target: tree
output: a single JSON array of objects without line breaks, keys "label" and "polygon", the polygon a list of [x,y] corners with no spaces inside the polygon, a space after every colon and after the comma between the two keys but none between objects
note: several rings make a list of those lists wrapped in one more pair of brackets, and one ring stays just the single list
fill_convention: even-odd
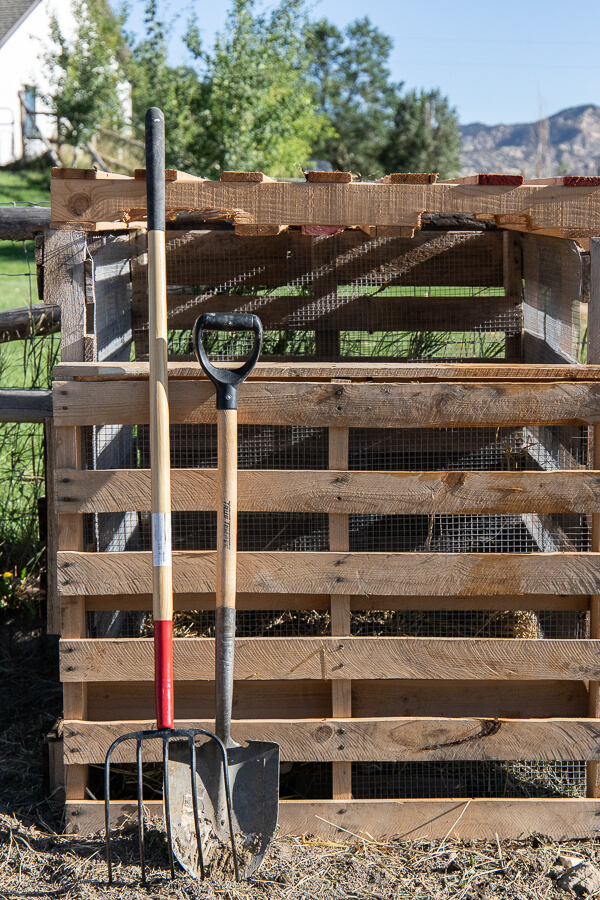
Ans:
[{"label": "tree", "polygon": [[145,113],[150,106],[159,106],[165,115],[165,131],[167,136],[165,157],[167,167],[182,169],[194,169],[194,148],[198,133],[198,125],[194,117],[194,108],[200,88],[197,75],[192,66],[183,64],[173,68],[167,62],[167,48],[168,26],[158,18],[157,0],[147,0],[145,7],[145,17],[146,37],[137,43],[129,36],[130,55],[127,64],[127,74],[131,84],[132,118],[134,136],[143,141]]},{"label": "tree", "polygon": [[194,166],[199,173],[215,178],[223,170],[260,170],[279,177],[298,175],[319,137],[331,133],[326,117],[317,111],[312,87],[307,76],[308,64],[303,38],[306,22],[303,0],[282,0],[268,16],[256,14],[254,0],[234,0],[223,32],[218,34],[212,53],[204,53],[199,41],[197,27],[191,26],[187,36],[187,45],[204,71],[194,103],[194,113],[199,129],[194,154]]},{"label": "tree", "polygon": [[331,163],[335,168],[358,173],[367,178],[381,173],[380,157],[393,122],[393,114],[399,86],[390,82],[390,73],[387,65],[393,41],[372,25],[367,17],[350,23],[343,32],[325,18],[310,24],[307,30],[307,45],[310,78],[315,86],[319,112],[328,116],[335,130],[335,134],[322,134],[313,147],[313,155]]},{"label": "tree", "polygon": [[51,36],[56,46],[55,50],[46,55],[45,62],[51,80],[51,95],[45,98],[59,122],[59,136],[67,143],[76,148],[90,140],[102,126],[115,131],[122,129],[125,120],[123,75],[118,65],[123,62],[125,44],[122,33],[123,18],[113,14],[104,0],[75,0],[72,11],[79,26],[73,40],[66,40],[55,17],[51,21]]},{"label": "tree", "polygon": [[450,106],[448,99],[437,89],[427,92],[413,90],[398,98],[392,128],[380,158],[383,169],[387,172],[439,172],[442,177],[451,177],[460,171],[460,134],[456,110]]}]

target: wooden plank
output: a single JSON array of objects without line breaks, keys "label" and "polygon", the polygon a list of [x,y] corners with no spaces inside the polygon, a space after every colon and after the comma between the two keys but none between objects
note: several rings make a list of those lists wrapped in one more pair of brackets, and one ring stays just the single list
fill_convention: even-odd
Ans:
[{"label": "wooden plank", "polygon": [[514,232],[505,232],[503,236],[503,259],[504,287],[506,299],[512,304],[512,308],[518,310],[520,325],[517,332],[506,333],[505,342],[505,356],[510,357],[523,357],[523,336],[524,332],[522,307],[523,299],[522,279],[523,275],[523,255],[520,235]]},{"label": "wooden plank", "polygon": [[56,166],[51,169],[51,175],[52,179],[74,179],[79,180],[113,179],[117,180],[120,179],[131,180],[131,176],[121,174],[111,173],[99,170],[95,168],[90,169],[80,168],[74,168],[60,167]]},{"label": "wooden plank", "polygon": [[[356,835],[364,835],[367,840],[490,840],[503,839],[522,840],[533,834],[543,834],[556,841],[596,836],[600,830],[600,801],[579,799],[477,799],[451,800],[428,799],[416,800],[282,801],[279,808],[279,835],[308,835],[329,841],[356,841]],[[85,835],[101,831],[104,827],[104,805],[100,800],[66,803],[66,832]],[[111,804],[111,825],[115,827],[137,817],[136,802],[116,801]],[[149,816],[162,817],[162,801],[149,801],[144,803]]]},{"label": "wooden plank", "polygon": [[[257,424],[356,427],[444,427],[563,424],[600,423],[600,386],[596,383],[434,383],[430,384],[412,383],[334,384],[281,382],[263,383],[250,381],[240,387],[239,424]],[[54,419],[57,425],[147,424],[149,420],[148,392],[145,383],[133,381],[109,384],[82,382],[53,382]],[[171,423],[215,423],[214,389],[208,380],[195,382],[173,381],[170,391]]]},{"label": "wooden plank", "polygon": [[[600,593],[600,555],[592,553],[441,553],[295,552],[243,552],[238,553],[238,590],[254,594],[263,590],[274,593],[393,595],[468,596],[553,593],[560,594],[585,594]],[[58,555],[58,585],[61,595],[146,594],[151,592],[150,552],[87,553],[61,550]],[[215,551],[176,551],[173,555],[174,593],[211,592],[215,590]]]},{"label": "wooden plank", "polygon": [[[590,248],[590,297],[588,307],[588,335],[587,358],[590,363],[600,363],[600,240],[593,239]],[[600,592],[595,592],[590,597],[590,638],[595,639],[600,637]],[[600,798],[600,765],[596,762],[587,764],[587,797]],[[588,715],[594,718],[600,717],[600,681],[594,680],[589,683]],[[590,550],[600,552],[600,515],[596,514],[592,517],[591,539]],[[590,431],[593,442],[593,463],[600,462],[600,427],[596,426]]]},{"label": "wooden plank", "polygon": [[220,182],[239,183],[253,183],[276,182],[276,179],[270,177],[261,172],[252,172],[246,171],[242,172],[230,171],[223,171],[220,176]]},{"label": "wooden plank", "polygon": [[[240,743],[250,740],[268,740],[280,744],[282,761],[330,761],[346,770],[352,761],[410,761],[509,760],[516,759],[562,761],[589,759],[600,760],[600,722],[588,719],[511,720],[492,718],[429,718],[423,717],[354,719],[334,715],[326,719],[270,721],[246,719],[232,722],[232,739]],[[154,728],[152,720],[137,720],[115,722],[65,721],[63,725],[65,763],[102,764],[111,744],[116,738],[134,731]],[[113,757],[115,763],[135,762],[135,742],[125,742]],[[198,727],[213,730],[213,720],[178,721],[175,728]],[[155,746],[149,745],[145,760],[159,762],[162,758],[162,748],[155,741]]]},{"label": "wooden plank", "polygon": [[[61,634],[61,609],[57,586],[58,517],[55,501],[56,455],[56,438],[53,420],[47,419],[44,424],[44,458],[45,480],[46,514],[46,548],[45,555],[46,577],[46,630],[48,634]],[[63,460],[73,463],[73,457],[63,456]]]},{"label": "wooden plank", "polygon": [[353,179],[353,176],[351,172],[338,171],[331,171],[309,170],[304,173],[306,181],[310,183],[351,183]]},{"label": "wooden plank", "polygon": [[[240,511],[265,511],[316,512],[345,516],[349,514],[435,514],[600,513],[600,470],[414,472],[319,470],[266,470],[240,470],[238,478],[238,502]],[[55,490],[58,512],[63,513],[146,511],[150,509],[150,470],[87,470],[57,469]],[[216,469],[178,469],[171,472],[172,510],[214,510],[216,502]],[[331,545],[331,549],[345,550],[349,547]]]},{"label": "wooden plank", "polygon": [[[236,682],[234,686],[232,716],[237,719],[251,717],[258,718],[267,715],[273,719],[286,718],[291,710],[297,711],[302,717],[323,719],[331,715],[331,683],[299,680],[295,681],[261,682]],[[88,683],[88,719],[107,721],[144,718],[150,720],[155,717],[154,683],[135,681],[127,684],[127,690],[118,682]],[[175,714],[178,719],[214,719],[215,711],[214,681],[176,681],[174,689],[175,705]],[[559,699],[558,708],[564,708],[560,688],[556,693]],[[528,682],[528,686],[541,683]],[[569,681],[559,683],[568,686]]]},{"label": "wooden plank", "polygon": [[285,231],[287,226],[273,225],[245,225],[235,225],[235,231],[236,235],[244,237],[259,237],[276,236]]},{"label": "wooden plank", "polygon": [[[172,294],[168,297],[168,323],[170,328],[191,328],[199,314],[206,312],[230,312],[247,310],[249,302],[256,304],[264,328],[284,328],[294,331],[305,331],[320,327],[329,329],[383,331],[463,331],[476,330],[499,331],[509,316],[515,317],[515,308],[522,301],[502,296],[445,296],[427,297],[395,296],[377,296],[377,288],[369,295],[336,299],[336,287],[333,283],[329,308],[318,299],[308,296],[282,296],[250,298],[242,295],[218,295],[206,298],[192,295]],[[133,309],[136,317],[136,327],[147,327],[148,317],[147,297],[134,299]],[[272,226],[238,226],[258,229]]]},{"label": "wooden plank", "polygon": [[[453,179],[447,179],[440,182],[440,184],[485,185],[506,186],[517,187],[524,184],[524,175],[514,175],[486,173],[460,177]],[[533,184],[534,182],[528,182],[526,184]]]},{"label": "wooden plank", "polygon": [[[600,193],[596,185],[575,190],[564,186],[524,185],[507,190],[505,185],[431,184],[427,185],[362,183],[349,185],[330,183],[319,184],[301,183],[230,184],[211,181],[176,181],[166,183],[166,202],[168,211],[193,210],[205,212],[207,217],[218,215],[229,218],[237,224],[330,225],[342,226],[363,224],[419,226],[420,216],[424,213],[511,215],[529,216],[533,228],[586,229],[599,219]],[[123,222],[144,217],[146,209],[145,183],[137,180],[105,179],[95,181],[54,179],[51,185],[53,221],[87,228],[98,222]]]},{"label": "wooden plank", "polygon": [[44,269],[44,300],[47,305],[60,306],[61,324],[61,362],[80,361],[84,360],[85,308],[85,282],[84,265],[87,249],[87,237],[83,231],[49,231],[45,232]]},{"label": "wooden plank", "polygon": [[[445,678],[474,680],[486,678],[530,680],[543,679],[573,680],[600,678],[600,640],[556,639],[538,640],[514,638],[427,638],[389,637],[247,638],[236,639],[235,679],[280,680],[395,679],[410,678],[441,680]],[[61,679],[66,682],[153,680],[153,640],[148,638],[118,639],[65,639],[61,641]],[[214,642],[209,638],[175,638],[174,643],[174,670],[182,680],[211,680],[214,676]]]},{"label": "wooden plank", "polygon": [[[165,169],[165,182],[186,181],[192,181],[196,182],[201,181],[205,181],[206,179],[199,176],[195,176],[175,169]],[[138,180],[146,180],[146,168],[139,168],[134,170],[134,178]]]},{"label": "wooden plank", "polygon": [[[56,428],[54,450],[56,462],[59,466],[78,467],[81,463],[81,437],[80,430],[76,428]],[[60,632],[63,638],[85,639],[86,633],[85,602],[83,596],[74,596],[68,608],[61,608]],[[56,560],[60,551],[81,551],[83,547],[83,519],[81,515],[71,514],[59,517],[58,526]],[[63,703],[64,715],[70,719],[87,719],[87,686],[84,680],[73,679],[71,683],[63,685]],[[87,764],[72,765],[65,773],[65,795],[67,799],[84,799],[89,774]],[[52,579],[53,591],[58,588],[56,574]]]},{"label": "wooden plank", "polygon": [[[285,363],[259,361],[249,378],[253,380],[275,379],[310,380],[344,378],[360,381],[382,379],[388,381],[409,380],[430,381],[466,380],[551,381],[591,381],[600,380],[600,365],[540,365],[536,364],[516,365],[505,363],[479,361],[475,363],[438,364],[424,363],[388,363],[374,360],[367,363],[319,362],[304,362],[292,361]],[[148,378],[148,362],[113,363],[109,362],[58,363],[53,370],[55,380],[138,380]],[[195,362],[168,362],[169,380],[197,379],[202,377],[199,365]]]},{"label": "wooden plank", "polygon": [[[385,682],[355,679],[352,683],[353,715],[358,718],[390,717],[481,718],[582,718],[587,715],[588,693],[583,681],[448,680],[390,679]],[[233,719],[286,719],[293,710],[295,717],[324,719],[331,716],[331,682],[310,680],[256,682],[235,681],[233,699]],[[102,721],[153,719],[155,712],[153,681],[129,681],[125,692],[121,682],[91,682],[87,684],[89,720]],[[176,718],[185,720],[214,718],[214,683],[210,681],[177,681],[174,689]]]},{"label": "wooden plank", "polygon": [[[467,597],[404,596],[374,596],[350,595],[350,611],[439,610],[477,610],[502,611],[519,610],[546,611],[587,611],[589,606],[588,597],[573,595],[534,594],[523,596],[500,595]],[[241,610],[328,610],[330,605],[330,594],[267,593],[237,592],[236,607]],[[93,595],[85,597],[86,611],[152,611],[152,599],[150,594],[117,594],[113,595]],[[215,593],[175,593],[174,598],[174,609],[178,611],[215,610]],[[63,595],[61,604],[68,605],[73,598]]]},{"label": "wooden plank", "polygon": [[[328,432],[328,461],[330,470],[338,470],[343,478],[343,472],[348,469],[349,430],[345,428],[330,428]],[[349,636],[351,632],[350,598],[342,594],[331,594],[331,636]],[[329,515],[329,551],[349,552],[349,519],[347,514],[341,514],[336,510]],[[332,795],[334,799],[343,800],[352,799],[352,775],[350,758],[345,760],[334,762],[332,768]],[[352,712],[351,680],[332,681],[332,716],[339,718],[351,718]],[[345,739],[337,744],[345,744]]]}]

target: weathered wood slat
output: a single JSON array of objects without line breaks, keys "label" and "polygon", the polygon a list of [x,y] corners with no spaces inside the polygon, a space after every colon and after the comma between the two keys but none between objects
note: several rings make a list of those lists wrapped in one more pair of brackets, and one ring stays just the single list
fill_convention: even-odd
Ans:
[{"label": "weathered wood slat", "polygon": [[[205,299],[200,296],[173,294],[168,295],[168,328],[190,329],[199,315],[205,312],[224,312],[245,311],[250,304],[261,304],[257,310],[264,328],[281,328],[304,331],[320,327],[345,330],[395,331],[438,331],[501,330],[508,316],[516,317],[517,306],[513,300],[504,296],[450,296],[418,297],[377,295],[377,288],[373,288],[373,296],[353,297],[333,299],[326,305],[311,296],[280,296],[252,298],[248,296],[216,294]],[[148,327],[148,303],[146,296],[134,299],[131,310],[134,315],[134,327]]]},{"label": "weathered wood slat", "polygon": [[[218,214],[239,224],[305,225],[359,225],[363,223],[417,226],[423,212],[528,216],[530,228],[587,228],[600,216],[600,189],[596,186],[581,188],[577,191],[561,186],[530,185],[518,187],[441,184],[424,185],[305,183],[232,184],[209,181],[183,181],[166,183],[166,206],[171,213],[180,210],[205,210],[208,217]],[[98,222],[124,222],[145,217],[146,209],[145,182],[136,180],[106,179],[96,181],[52,179],[52,221],[86,227]]]},{"label": "weathered wood slat", "polygon": [[[281,379],[327,380],[343,378],[361,381],[384,380],[389,382],[402,381],[470,381],[549,381],[554,382],[567,381],[600,381],[600,366],[550,365],[529,364],[517,365],[482,360],[475,363],[388,363],[375,360],[367,363],[349,362],[277,362],[259,361],[248,377],[252,380]],[[148,378],[148,362],[137,361],[126,363],[101,362],[59,363],[54,368],[54,380],[85,380],[96,381],[119,380],[141,380]],[[184,379],[204,380],[199,364],[195,362],[168,362],[169,381]]]},{"label": "weathered wood slat", "polygon": [[[395,610],[483,610],[586,611],[589,605],[587,597],[574,595],[535,594],[518,596],[506,595],[447,597],[399,595],[374,596],[350,595],[350,611]],[[329,606],[329,594],[268,593],[249,593],[237,592],[236,608],[242,610],[327,610]],[[86,611],[136,610],[151,611],[152,599],[150,594],[117,594],[107,595],[87,596],[85,601]],[[215,610],[215,593],[174,593],[174,609],[178,611]],[[71,597],[63,595],[62,601],[63,607],[71,602]]]},{"label": "weathered wood slat", "polygon": [[[600,800],[558,799],[383,800],[321,801],[281,801],[279,809],[279,835],[310,835],[330,841],[356,841],[355,835],[363,835],[369,839],[383,840],[400,839],[407,840],[478,839],[482,840],[509,839],[523,839],[532,834],[543,834],[555,840],[596,836],[600,830]],[[104,829],[104,802],[92,800],[66,803],[66,831],[85,835]],[[136,818],[138,806],[133,802],[114,801],[111,805],[111,825],[115,826]],[[162,816],[162,801],[148,801],[144,805],[150,816]]]},{"label": "weathered wood slat", "polygon": [[[569,639],[536,640],[515,638],[423,638],[391,637],[245,638],[236,639],[235,679],[277,680],[400,679],[495,679],[514,680],[557,679],[561,680],[600,679],[600,641]],[[66,682],[153,680],[153,639],[139,638],[123,639],[66,639],[61,642],[61,679]],[[209,638],[174,639],[174,671],[181,680],[211,680],[214,676],[214,641]]]},{"label": "weathered wood slat", "polygon": [[[600,472],[583,470],[542,472],[529,471],[505,472],[452,471],[446,472],[384,472],[366,471],[240,470],[238,477],[238,509],[247,511],[321,512],[331,514],[418,514],[595,513],[600,512]],[[150,470],[112,470],[82,471],[62,469],[56,471],[56,492],[59,513],[130,511],[148,511],[150,507]],[[174,511],[216,509],[216,470],[171,470],[172,507]]]},{"label": "weathered wood slat", "polygon": [[[251,740],[276,741],[280,746],[283,761],[422,761],[534,759],[539,760],[600,760],[600,723],[593,719],[514,720],[475,718],[413,718],[361,719],[335,718],[292,721],[245,720],[232,722],[232,738],[239,743]],[[137,730],[154,728],[153,721],[92,722],[69,720],[63,724],[65,763],[102,763],[111,744],[117,737]],[[114,753],[114,762],[135,762],[135,742],[126,742]],[[214,720],[192,721],[178,721],[174,727],[199,727],[214,731]],[[155,742],[147,747],[146,761],[161,761],[163,749]]]},{"label": "weathered wood slat", "polygon": [[[500,553],[454,553],[312,552],[275,551],[251,552],[238,552],[238,590],[250,593],[358,594],[371,598],[376,595],[471,596],[547,594],[600,594],[600,554],[567,552],[518,554]],[[62,595],[147,594],[151,592],[152,565],[150,552],[130,552],[89,553],[74,551],[61,551],[58,555],[58,588]],[[215,591],[215,567],[216,555],[214,551],[178,551],[173,554],[174,593],[209,593]]]},{"label": "weathered wood slat", "polygon": [[[491,718],[560,718],[583,717],[587,715],[588,693],[584,682],[551,680],[529,681],[475,680],[405,680],[389,679],[384,684],[371,680],[356,680],[352,682],[353,715],[359,718],[388,717]],[[292,710],[299,719],[332,717],[332,682],[311,680],[257,682],[235,681],[233,697],[233,719],[261,718],[284,719]],[[82,718],[96,721],[153,719],[155,712],[153,681],[129,681],[125,692],[121,682],[87,682],[87,715]],[[214,681],[177,681],[175,685],[175,716],[180,719],[214,719]]]},{"label": "weathered wood slat", "polygon": [[[462,383],[344,384],[285,382],[248,382],[240,387],[239,423],[355,427],[442,427],[447,426],[600,423],[600,383]],[[56,425],[146,424],[149,420],[148,390],[144,383],[132,381],[106,384],[85,382],[54,382],[54,416]],[[171,423],[216,422],[214,389],[208,381],[174,381],[170,387]]]}]

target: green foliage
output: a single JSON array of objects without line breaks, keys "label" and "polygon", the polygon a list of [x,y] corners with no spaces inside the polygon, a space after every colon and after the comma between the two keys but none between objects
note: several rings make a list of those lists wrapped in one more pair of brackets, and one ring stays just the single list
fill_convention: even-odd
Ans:
[{"label": "green foliage", "polygon": [[445,178],[454,176],[460,169],[460,134],[456,112],[439,90],[417,92],[412,90],[397,100],[393,127],[381,155],[381,162],[386,172],[438,172]]},{"label": "green foliage", "polygon": [[190,170],[194,168],[194,147],[197,136],[197,126],[194,116],[194,111],[200,86],[195,72],[190,66],[182,65],[173,68],[167,61],[167,42],[169,30],[166,24],[159,19],[157,0],[147,0],[145,7],[146,38],[137,43],[129,37],[130,54],[127,63],[127,72],[131,84],[132,118],[134,137],[143,140],[145,113],[150,106],[159,106],[165,115],[165,130],[168,137],[166,148],[166,167]]},{"label": "green foliage", "polygon": [[193,25],[188,32],[187,43],[197,60],[206,66],[194,108],[199,130],[194,159],[196,170],[209,177],[217,177],[222,170],[259,170],[281,177],[297,175],[321,136],[330,136],[332,132],[324,115],[318,113],[314,100],[314,89],[308,81],[308,62],[303,38],[306,22],[303,0],[283,0],[268,16],[256,13],[254,0],[234,0],[223,32],[217,35],[213,51],[205,54],[200,45],[197,26]]},{"label": "green foliage", "polygon": [[390,73],[387,65],[393,41],[378,29],[366,17],[349,24],[343,32],[325,18],[311,24],[306,28],[310,78],[315,86],[319,111],[328,116],[335,130],[334,134],[322,134],[313,143],[313,157],[326,160],[338,169],[359,173],[366,179],[382,174],[380,156],[387,141],[399,85],[390,84]]},{"label": "green foliage", "polygon": [[65,38],[55,17],[51,23],[51,36],[56,46],[55,50],[46,55],[45,64],[51,79],[51,95],[45,98],[60,121],[60,134],[64,141],[75,147],[82,145],[95,135],[101,126],[118,132],[124,125],[122,75],[118,64],[123,61],[124,40],[122,33],[123,17],[114,16],[104,0],[74,0],[73,12],[78,25],[77,32],[71,41]]}]

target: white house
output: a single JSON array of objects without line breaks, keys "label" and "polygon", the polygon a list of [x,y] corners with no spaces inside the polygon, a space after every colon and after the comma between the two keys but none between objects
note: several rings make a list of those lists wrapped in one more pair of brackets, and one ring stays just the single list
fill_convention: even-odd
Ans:
[{"label": "white house", "polygon": [[46,139],[56,137],[56,121],[50,116],[44,114],[46,110],[39,96],[48,90],[48,81],[41,59],[52,47],[50,36],[50,22],[53,15],[57,18],[62,32],[67,38],[75,34],[75,21],[72,13],[70,0],[0,0],[0,166],[21,158],[25,152],[32,156],[38,155],[46,149],[44,142],[37,137],[38,132]]}]

